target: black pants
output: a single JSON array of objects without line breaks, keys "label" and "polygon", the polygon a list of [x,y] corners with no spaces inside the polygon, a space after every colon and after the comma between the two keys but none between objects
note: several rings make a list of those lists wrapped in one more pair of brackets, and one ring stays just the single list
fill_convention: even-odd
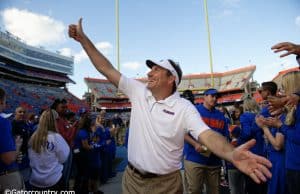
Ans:
[{"label": "black pants", "polygon": [[42,188],[31,185],[31,190],[36,191],[45,191],[49,190],[54,191],[62,191],[66,190],[65,186],[64,185],[64,180],[62,176],[59,181],[54,185],[50,187]]},{"label": "black pants", "polygon": [[75,182],[74,189],[76,193],[78,193],[83,194],[88,193],[88,175],[89,173],[87,163],[88,165],[88,156],[85,152],[82,152],[74,154],[74,159],[76,167],[76,172],[77,172],[75,176]]},{"label": "black pants", "polygon": [[250,177],[245,175],[245,189],[247,194],[267,194],[267,183],[263,183],[263,182],[259,184],[258,184],[251,179]]},{"label": "black pants", "polygon": [[286,180],[289,193],[290,194],[300,194],[300,171],[294,170],[288,170],[287,168],[286,173]]}]

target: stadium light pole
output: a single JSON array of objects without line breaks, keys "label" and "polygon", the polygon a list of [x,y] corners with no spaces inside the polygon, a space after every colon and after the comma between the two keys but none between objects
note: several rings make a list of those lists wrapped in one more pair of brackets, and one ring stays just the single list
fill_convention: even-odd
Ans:
[{"label": "stadium light pole", "polygon": [[120,44],[119,35],[119,0],[115,0],[115,9],[116,25],[116,56],[117,68],[119,72],[120,70],[120,47],[119,49]]},{"label": "stadium light pole", "polygon": [[208,38],[208,43],[209,55],[210,65],[211,79],[211,83],[212,87],[214,87],[214,83],[213,68],[213,61],[212,54],[211,43],[210,38],[211,40],[210,31],[209,24],[208,13],[207,4],[207,0],[204,0],[204,4],[205,16],[206,25]]}]

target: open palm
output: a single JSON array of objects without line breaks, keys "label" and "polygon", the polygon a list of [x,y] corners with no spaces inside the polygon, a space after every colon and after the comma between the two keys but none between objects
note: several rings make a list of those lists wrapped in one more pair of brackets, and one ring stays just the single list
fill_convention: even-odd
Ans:
[{"label": "open palm", "polygon": [[266,180],[272,176],[268,168],[271,168],[272,165],[270,161],[265,158],[252,153],[248,150],[253,146],[254,146],[256,141],[253,139],[236,148],[233,152],[233,160],[232,162],[239,170],[248,175],[257,183],[260,183],[261,181],[265,182]]}]

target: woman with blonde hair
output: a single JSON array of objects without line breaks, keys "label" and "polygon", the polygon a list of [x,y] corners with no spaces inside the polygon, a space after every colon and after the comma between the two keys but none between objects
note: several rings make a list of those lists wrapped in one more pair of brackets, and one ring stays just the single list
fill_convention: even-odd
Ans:
[{"label": "woman with blonde hair", "polygon": [[[241,133],[239,138],[238,141],[238,145],[240,145],[250,140],[251,139],[255,139],[256,143],[250,150],[254,153],[261,156],[265,156],[264,148],[265,140],[264,142],[263,131],[256,125],[255,121],[255,117],[259,114],[260,110],[258,103],[249,95],[248,95],[243,98],[243,109],[244,111],[240,118]],[[245,190],[247,191],[241,193],[255,194],[262,193],[266,193],[267,191],[267,186],[265,183],[259,184],[255,183],[254,181],[247,177],[245,177]]]},{"label": "woman with blonde hair", "polygon": [[67,159],[70,152],[70,149],[67,143],[62,136],[58,133],[56,124],[56,120],[58,116],[56,111],[48,109],[43,112],[40,118],[38,127],[32,136],[29,141],[29,145],[28,154],[29,152],[30,165],[32,169],[32,173],[30,179],[30,183],[33,187],[33,190],[65,190],[63,183],[62,176],[63,164]]}]

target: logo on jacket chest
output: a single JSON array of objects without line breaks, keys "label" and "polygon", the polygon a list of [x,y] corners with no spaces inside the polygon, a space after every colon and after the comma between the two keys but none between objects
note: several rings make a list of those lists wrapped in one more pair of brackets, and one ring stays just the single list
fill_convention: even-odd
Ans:
[{"label": "logo on jacket chest", "polygon": [[224,129],[225,124],[223,120],[221,120],[213,118],[202,117],[202,120],[210,127],[218,129]]},{"label": "logo on jacket chest", "polygon": [[164,109],[163,108],[163,112],[164,112],[170,115],[175,115],[175,113],[171,111]]}]

